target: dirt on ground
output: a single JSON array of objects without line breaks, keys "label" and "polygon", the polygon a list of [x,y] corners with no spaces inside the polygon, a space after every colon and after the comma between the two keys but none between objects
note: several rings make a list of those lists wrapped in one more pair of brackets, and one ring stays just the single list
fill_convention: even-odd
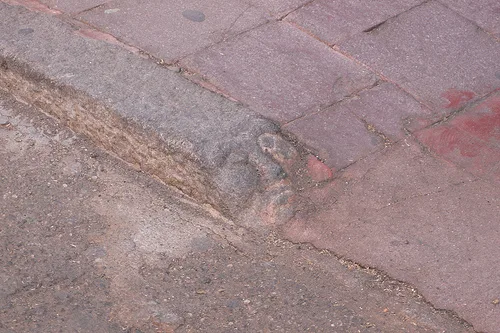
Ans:
[{"label": "dirt on ground", "polygon": [[376,271],[343,260],[328,251],[319,251],[306,244],[293,244],[279,239],[272,231],[262,234],[236,225],[207,207],[200,207],[179,192],[164,185],[107,154],[30,106],[16,101],[5,94],[0,94],[0,333],[28,332],[368,332],[473,332],[471,327],[449,312],[436,310],[421,297],[417,291]]}]

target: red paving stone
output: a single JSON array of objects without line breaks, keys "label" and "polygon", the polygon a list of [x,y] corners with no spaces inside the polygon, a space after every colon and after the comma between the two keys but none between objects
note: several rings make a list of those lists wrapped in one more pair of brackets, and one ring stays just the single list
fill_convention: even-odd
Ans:
[{"label": "red paving stone", "polygon": [[439,114],[434,114],[426,107],[418,102],[412,97],[405,92],[390,83],[381,83],[380,85],[360,92],[356,98],[352,98],[342,103],[342,108],[350,111],[371,125],[377,131],[383,134],[390,140],[394,142],[403,138],[407,131],[413,131],[427,126],[431,124],[442,116]]},{"label": "red paving stone", "polygon": [[377,135],[367,130],[365,124],[354,115],[341,103],[324,111],[301,118],[283,127],[292,133],[318,153],[321,158],[325,160],[326,165],[337,170],[345,167],[377,150],[384,148],[384,141]]},{"label": "red paving stone", "polygon": [[500,39],[500,2],[497,0],[441,0],[442,3],[473,21],[481,27],[494,35]]},{"label": "red paving stone", "polygon": [[390,0],[374,1],[341,1],[319,0],[313,2],[294,12],[287,16],[286,20],[294,23],[331,45],[342,41],[351,36],[368,29],[382,22],[423,2],[422,0],[404,0],[395,2]]},{"label": "red paving stone", "polygon": [[256,6],[264,9],[270,13],[274,18],[279,18],[298,8],[311,1],[312,0],[246,0],[246,2]]},{"label": "red paving stone", "polygon": [[320,249],[329,249],[337,254],[367,266],[381,269],[396,278],[411,283],[436,307],[455,311],[461,317],[473,324],[478,332],[500,333],[500,308],[491,303],[500,296],[500,248],[498,244],[500,237],[499,213],[500,209],[500,186],[486,181],[478,180],[443,160],[438,160],[425,153],[415,141],[409,139],[393,147],[376,158],[358,162],[349,168],[357,168],[362,176],[354,181],[342,178],[337,179],[331,186],[344,186],[344,191],[337,191],[330,207],[322,205],[317,213],[299,215],[282,230],[287,238],[296,242],[309,242]]},{"label": "red paving stone", "polygon": [[231,36],[266,22],[269,18],[268,14],[261,10],[237,0],[231,0],[220,3],[209,2],[200,0],[173,1],[152,0],[147,2],[136,0],[121,0],[110,2],[103,6],[87,12],[80,16],[81,19],[115,36],[121,40],[134,45],[168,62],[172,62]]},{"label": "red paving stone", "polygon": [[493,95],[484,101],[455,117],[450,121],[441,125],[430,127],[416,133],[417,138],[425,145],[429,147],[434,153],[464,168],[473,174],[491,180],[496,180],[496,172],[497,166],[500,162],[500,95]]},{"label": "red paving stone", "polygon": [[51,8],[55,9],[71,14],[75,14],[102,4],[106,2],[106,0],[40,0],[40,2],[46,5]]},{"label": "red paving stone", "polygon": [[340,50],[366,64],[403,88],[430,107],[436,110],[445,109],[451,105],[448,111],[459,108],[462,104],[456,105],[452,102],[457,99],[455,94],[460,93],[462,97],[459,101],[465,102],[469,97],[480,97],[500,88],[500,62],[498,61],[500,52],[500,43],[490,35],[480,30],[471,22],[436,2],[428,2],[389,20],[378,28],[368,33],[361,33],[339,45]]},{"label": "red paving stone", "polygon": [[214,85],[231,96],[248,105],[266,117],[285,123],[304,115],[313,109],[336,102],[376,82],[376,76],[356,64],[347,58],[335,52],[322,43],[311,38],[306,34],[286,23],[272,23],[255,29],[226,42],[205,50],[195,55],[182,60],[181,64],[192,71],[201,73]]}]

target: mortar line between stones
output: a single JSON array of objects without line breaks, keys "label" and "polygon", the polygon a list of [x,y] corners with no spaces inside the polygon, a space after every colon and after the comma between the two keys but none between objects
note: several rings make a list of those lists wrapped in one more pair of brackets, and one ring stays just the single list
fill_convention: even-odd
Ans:
[{"label": "mortar line between stones", "polygon": [[340,49],[338,46],[333,46],[332,50],[341,55],[361,66],[367,69],[377,75],[383,80],[395,86],[407,94],[417,102],[430,110],[434,110],[435,109],[411,93],[406,89],[400,85],[383,74],[383,73],[372,68],[366,64],[360,61],[349,54],[342,51]]},{"label": "mortar line between stones", "polygon": [[[360,61],[349,54],[341,51],[339,47],[335,44],[331,45],[324,41],[307,30],[298,25],[293,22],[285,21],[290,25],[300,31],[315,39],[325,45],[331,50],[335,53],[346,58],[351,61],[360,66],[365,68],[371,72],[379,76],[383,80],[394,85],[403,91],[416,101],[431,110],[434,109],[422,101],[395,82],[391,80],[380,72],[375,70],[366,64]],[[427,0],[407,10],[408,11],[412,9],[434,0]],[[397,14],[394,18],[398,16],[404,12]],[[286,124],[293,122],[297,119],[293,119],[293,120]],[[386,21],[392,18],[387,19]]]},{"label": "mortar line between stones", "polygon": [[274,20],[269,20],[267,21],[262,23],[233,35],[226,38],[222,37],[221,40],[209,45],[199,49],[199,50],[190,53],[180,57],[178,59],[174,60],[172,64],[175,65],[179,65],[184,60],[189,57],[207,50],[217,46],[227,41],[230,41],[235,39],[240,36],[253,30],[255,30],[267,24],[273,23],[277,21]]},{"label": "mortar line between stones", "polygon": [[284,21],[281,23],[287,24],[296,29],[302,32],[308,36],[316,40],[325,45],[329,48],[333,47],[325,41],[323,40],[307,29],[292,21],[290,21],[286,20],[288,21]]},{"label": "mortar line between stones", "polygon": [[101,7],[105,5],[108,2],[104,2],[102,3],[97,5],[80,11],[76,13],[71,15],[70,14],[66,14],[73,18],[75,19],[76,16],[89,12],[93,10]]},{"label": "mortar line between stones", "polygon": [[404,14],[429,2],[433,1],[435,0],[425,0],[413,6],[390,17],[386,19],[381,22],[374,25],[362,31],[361,33],[370,33],[370,32],[378,30],[381,26],[385,25],[388,21],[392,20]]},{"label": "mortar line between stones", "polygon": [[282,21],[287,18],[286,17],[295,12],[311,4],[317,0],[310,0],[305,3],[292,10],[278,18],[277,21]]},{"label": "mortar line between stones", "polygon": [[[479,180],[481,180],[489,182],[489,180],[485,179],[480,176],[474,174],[470,171],[459,164],[451,160],[447,159],[442,156],[438,155],[432,150],[418,139],[412,132],[408,135],[411,136],[414,140],[419,146],[422,151],[426,154],[439,161],[444,161],[451,164],[456,168],[462,172],[474,178],[474,181]],[[500,162],[499,164],[496,165],[500,165]]]},{"label": "mortar line between stones", "polygon": [[435,1],[447,9],[451,11],[455,14],[459,16],[473,25],[479,30],[483,32],[487,35],[495,40],[500,42],[500,36],[497,37],[495,34],[478,25],[479,24],[471,19],[470,19],[459,12],[450,7],[446,4],[444,3],[440,0],[433,0]]},{"label": "mortar line between stones", "polygon": [[380,84],[380,80],[378,79],[372,84],[364,87],[344,97],[340,100],[332,102],[320,107],[317,111],[307,112],[316,108],[317,107],[313,107],[305,111],[304,114],[286,122],[281,124],[282,127],[285,127],[301,119],[318,114],[325,112],[326,110],[344,102],[356,97],[362,92],[367,91],[376,87]]},{"label": "mortar line between stones", "polygon": [[440,119],[421,129],[419,129],[420,132],[420,130],[439,125],[447,122],[462,114],[471,108],[476,106],[495,94],[500,91],[500,87],[488,93],[474,99],[470,102],[466,103],[456,110],[446,115]]}]

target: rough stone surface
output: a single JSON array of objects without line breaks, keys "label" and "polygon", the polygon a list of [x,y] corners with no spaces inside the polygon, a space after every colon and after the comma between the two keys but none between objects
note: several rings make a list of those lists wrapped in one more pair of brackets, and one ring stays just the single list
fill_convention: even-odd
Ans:
[{"label": "rough stone surface", "polygon": [[457,12],[473,21],[481,27],[494,35],[500,40],[500,5],[498,1],[494,0],[441,0],[441,2]]},{"label": "rough stone surface", "polygon": [[233,0],[221,2],[212,2],[200,0],[178,1],[169,1],[157,0],[151,1],[123,0],[109,2],[104,5],[87,12],[80,16],[81,19],[117,37],[123,41],[130,43],[155,56],[171,63],[180,58],[246,30],[266,22],[269,17],[265,11],[237,0]]},{"label": "rough stone surface", "polygon": [[353,114],[344,105],[344,103],[340,103],[325,110],[299,119],[283,127],[292,133],[314,150],[322,157],[330,168],[341,169],[351,164],[375,151],[384,148],[384,141],[375,133],[369,131],[364,123]]},{"label": "rough stone surface", "polygon": [[181,63],[192,71],[199,72],[211,83],[238,100],[248,105],[261,114],[272,119],[285,123],[305,114],[316,108],[330,104],[373,84],[377,80],[374,75],[343,56],[286,23],[270,23],[239,36],[235,39],[215,46],[185,59]]},{"label": "rough stone surface", "polygon": [[487,179],[491,178],[493,181],[497,176],[496,166],[500,163],[500,94],[495,94],[471,108],[466,110],[449,121],[440,125],[427,128],[416,133],[417,138],[425,145],[429,147],[434,153],[464,168],[473,174]]},{"label": "rough stone surface", "polygon": [[392,1],[388,0],[378,1],[342,1],[318,0],[311,2],[305,6],[287,16],[286,20],[294,23],[310,32],[315,36],[324,41],[330,45],[338,43],[356,34],[369,29],[400,13],[405,11],[423,2],[422,0],[414,0]]},{"label": "rough stone surface", "polygon": [[455,96],[458,91],[470,96],[470,99],[480,97],[500,88],[500,64],[497,59],[500,52],[500,43],[490,35],[480,30],[469,21],[436,2],[428,2],[389,20],[374,30],[357,36],[340,44],[339,47],[341,51],[351,55],[358,60],[366,64],[403,88],[432,109],[449,111],[459,108],[463,104],[451,105],[449,95]]},{"label": "rough stone surface", "polygon": [[472,323],[477,332],[500,333],[500,308],[492,303],[500,295],[499,252],[500,227],[497,214],[500,210],[500,192],[498,184],[480,180],[444,161],[439,161],[422,151],[418,143],[409,139],[372,158],[361,161],[352,166],[356,171],[346,170],[346,174],[328,186],[341,188],[321,200],[330,202],[329,209],[327,204],[319,202],[317,211],[297,215],[294,222],[284,227],[284,232],[290,240],[298,242],[310,242],[320,248],[325,248],[359,263],[388,272],[396,278],[411,283],[436,307],[454,310],[461,317]]},{"label": "rough stone surface", "polygon": [[434,113],[426,107],[417,101],[410,95],[392,84],[384,82],[370,89],[366,89],[355,96],[347,100],[342,103],[342,108],[350,111],[368,124],[374,130],[385,136],[387,140],[394,142],[401,139],[409,132],[420,129],[429,125],[441,118],[442,114],[438,112]]},{"label": "rough stone surface", "polygon": [[285,15],[293,11],[311,1],[312,0],[247,0],[246,2],[262,8],[268,11],[272,16],[276,18],[280,18]]},{"label": "rough stone surface", "polygon": [[107,2],[106,0],[48,0],[40,0],[40,2],[51,8],[65,12],[71,14],[76,14],[81,12],[103,4]]},{"label": "rough stone surface", "polygon": [[[102,146],[128,161],[201,200],[235,213],[249,204],[257,181],[258,169],[274,164],[271,158],[265,155],[257,144],[257,138],[264,133],[276,133],[277,129],[275,125],[261,118],[251,111],[197,86],[177,74],[115,46],[77,36],[72,27],[56,18],[26,11],[20,7],[13,7],[0,3],[0,55],[2,64],[1,83],[19,98],[31,102],[57,117],[77,131],[87,135]],[[19,34],[19,30],[28,28],[34,31],[28,34]],[[235,174],[239,177],[226,177]]]}]

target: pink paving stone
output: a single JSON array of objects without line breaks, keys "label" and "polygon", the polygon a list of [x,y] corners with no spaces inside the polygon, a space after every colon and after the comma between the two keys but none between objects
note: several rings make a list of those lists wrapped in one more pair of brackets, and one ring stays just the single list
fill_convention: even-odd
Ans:
[{"label": "pink paving stone", "polygon": [[365,128],[365,124],[355,116],[341,103],[322,112],[306,116],[291,123],[285,126],[285,129],[291,132],[317,152],[320,157],[325,160],[327,166],[339,170],[368,155],[371,153],[384,147],[382,140],[376,135],[370,132]]},{"label": "pink paving stone", "polygon": [[430,150],[439,156],[444,158],[463,168],[473,174],[485,179],[490,179],[489,177],[494,171],[500,160],[500,147],[493,146],[481,140],[462,130],[453,124],[437,126],[425,129],[416,133],[416,136],[421,143],[430,148]]},{"label": "pink paving stone", "polygon": [[377,131],[382,133],[393,142],[402,139],[408,131],[418,130],[431,124],[443,115],[434,114],[426,107],[418,102],[408,94],[390,83],[381,83],[380,85],[360,92],[357,97],[346,100],[341,106],[350,111],[373,126]]},{"label": "pink paving stone", "polygon": [[465,110],[456,116],[447,123],[442,125],[428,128],[416,133],[417,138],[425,145],[438,155],[464,168],[473,174],[494,181],[498,181],[498,168],[500,165],[500,94],[494,94],[469,109]]},{"label": "pink paving stone", "polygon": [[279,18],[311,1],[309,0],[247,0],[245,1],[256,6],[264,9],[270,13],[274,18]]},{"label": "pink paving stone", "polygon": [[347,58],[337,53],[322,43],[286,23],[271,23],[250,31],[224,43],[215,46],[182,60],[181,64],[192,71],[201,73],[211,83],[227,94],[248,105],[266,117],[285,123],[304,115],[309,111],[338,101],[376,82],[376,76]]},{"label": "pink paving stone", "polygon": [[500,150],[500,94],[494,94],[478,104],[469,111],[463,113],[453,119],[450,123],[450,125],[458,128],[463,131],[468,133],[477,138],[499,148]]},{"label": "pink paving stone", "polygon": [[70,14],[74,14],[97,6],[103,4],[108,1],[104,0],[40,0],[40,2],[46,5],[51,8],[59,10]]},{"label": "pink paving stone", "polygon": [[423,2],[422,0],[410,0],[394,1],[390,0],[374,1],[342,1],[321,0],[314,1],[300,9],[287,16],[286,20],[294,23],[309,31],[316,36],[331,45],[335,44],[353,35],[368,29],[382,22]]},{"label": "pink paving stone", "polygon": [[[287,238],[295,242],[309,242],[321,249],[329,249],[338,255],[370,267],[381,269],[392,277],[411,283],[436,307],[455,311],[459,316],[471,323],[478,332],[500,333],[500,309],[491,302],[500,296],[500,248],[498,244],[500,237],[499,213],[500,209],[500,186],[489,182],[475,179],[451,164],[433,157],[423,151],[417,142],[410,141],[390,147],[378,160],[371,160],[359,180],[349,181],[344,191],[339,191],[331,206],[324,207],[317,213],[298,217],[282,229]],[[339,177],[338,182],[345,184],[346,180]]]},{"label": "pink paving stone", "polygon": [[497,0],[441,0],[441,2],[457,12],[473,21],[484,29],[500,38],[500,2]]},{"label": "pink paving stone", "polygon": [[121,40],[138,47],[168,62],[172,62],[180,58],[266,22],[270,17],[262,10],[238,0],[231,0],[220,2],[197,0],[173,1],[152,0],[148,1],[132,0],[115,0],[93,10],[83,13],[80,18],[85,21],[113,35]]},{"label": "pink paving stone", "polygon": [[[459,108],[469,99],[480,97],[500,88],[500,43],[490,35],[480,30],[468,20],[436,2],[428,2],[389,20],[378,28],[368,33],[361,33],[339,45],[339,49],[364,63],[397,84],[433,109],[450,112]],[[457,104],[451,102],[457,98],[456,93],[460,93]]]}]

